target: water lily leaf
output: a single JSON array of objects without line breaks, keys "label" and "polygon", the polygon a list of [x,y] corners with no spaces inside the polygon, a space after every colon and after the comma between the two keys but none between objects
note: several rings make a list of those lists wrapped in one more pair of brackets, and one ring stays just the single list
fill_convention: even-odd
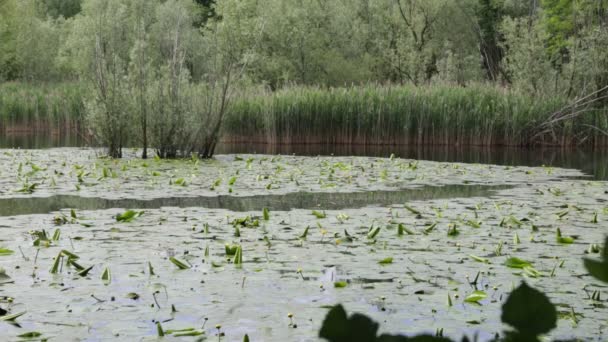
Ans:
[{"label": "water lily leaf", "polygon": [[0,256],[5,256],[10,255],[14,253],[15,252],[9,249],[4,248],[0,248]]},{"label": "water lily leaf", "polygon": [[107,267],[106,267],[103,272],[101,276],[101,280],[103,281],[104,285],[109,285],[111,281],[111,273],[109,268]]},{"label": "water lily leaf", "polygon": [[313,215],[318,219],[322,219],[326,218],[326,213],[324,212],[322,212],[314,210],[312,211],[312,215]]},{"label": "water lily leaf", "polygon": [[186,262],[181,261],[174,257],[170,257],[170,259],[169,260],[181,270],[188,269],[191,267],[185,263]]},{"label": "water lily leaf", "polygon": [[0,321],[14,321],[18,318],[22,316],[27,313],[25,311],[14,314],[1,316],[0,317]]},{"label": "water lily leaf", "polygon": [[515,257],[511,257],[506,260],[505,263],[506,266],[511,268],[515,268],[522,269],[526,267],[532,266],[532,263],[522,259]]},{"label": "water lily leaf", "polygon": [[144,211],[139,211],[139,212],[132,210],[127,210],[127,211],[115,217],[118,222],[130,222],[144,214]]},{"label": "water lily leaf", "polygon": [[42,333],[34,331],[33,332],[29,332],[18,335],[17,336],[17,337],[22,338],[31,339],[36,338],[42,336]]},{"label": "water lily leaf", "polygon": [[547,333],[556,327],[557,317],[557,312],[555,307],[543,293],[529,286],[524,281],[520,286],[512,292],[503,306],[501,320],[516,329],[522,336],[530,338]]},{"label": "water lily leaf", "polygon": [[266,222],[267,221],[270,219],[270,213],[268,208],[263,208],[263,218]]},{"label": "water lily leaf", "polygon": [[392,264],[393,260],[393,258],[392,257],[389,257],[385,258],[379,261],[378,263],[382,265],[388,264]]},{"label": "water lily leaf", "polygon": [[486,292],[477,290],[467,296],[464,300],[466,302],[473,303],[477,303],[482,300],[488,297]]},{"label": "water lily leaf", "polygon": [[86,268],[79,272],[78,273],[79,276],[84,277],[93,269],[93,266],[89,266],[91,267]]},{"label": "water lily leaf", "polygon": [[344,288],[346,287],[348,283],[345,281],[336,281],[338,282],[334,282],[334,287],[337,288]]}]

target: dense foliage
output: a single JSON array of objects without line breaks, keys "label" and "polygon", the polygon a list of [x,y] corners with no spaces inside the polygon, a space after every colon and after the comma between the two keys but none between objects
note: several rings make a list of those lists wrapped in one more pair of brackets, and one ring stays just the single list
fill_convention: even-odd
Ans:
[{"label": "dense foliage", "polygon": [[[608,0],[341,0],[337,1],[289,0],[176,0],[166,1],[90,0],[0,0],[0,81],[56,81],[85,82],[91,90],[86,102],[89,121],[102,142],[115,141],[117,150],[129,140],[139,145],[154,146],[163,157],[194,152],[211,155],[221,122],[237,83],[260,85],[272,91],[296,84],[323,88],[373,83],[424,86],[440,83],[454,88],[489,82],[498,87],[524,92],[539,99],[554,97],[574,100],[585,98],[583,105],[570,113],[574,117],[591,107],[606,107],[608,94]],[[206,125],[189,132],[183,129],[202,119]],[[201,91],[205,110],[189,95]],[[111,127],[99,128],[100,123],[111,123]],[[188,141],[187,146],[178,146],[177,142]],[[102,94],[104,88],[117,90]]]}]

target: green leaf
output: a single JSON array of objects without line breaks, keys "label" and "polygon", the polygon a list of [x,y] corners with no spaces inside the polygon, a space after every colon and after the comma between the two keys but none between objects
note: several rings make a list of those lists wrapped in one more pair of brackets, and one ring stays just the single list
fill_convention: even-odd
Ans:
[{"label": "green leaf", "polygon": [[487,298],[487,294],[486,292],[477,290],[467,296],[464,300],[465,302],[474,303],[478,303],[479,301],[484,299]]},{"label": "green leaf", "polygon": [[61,261],[62,253],[63,252],[59,252],[55,259],[52,267],[50,271],[51,274],[55,274],[58,273]]},{"label": "green leaf", "polygon": [[314,210],[312,211],[312,215],[313,215],[318,219],[322,219],[326,218],[326,213],[324,212],[322,212]]},{"label": "green leaf", "polygon": [[52,240],[57,241],[60,239],[61,232],[60,229],[56,229],[53,235]]},{"label": "green leaf", "polygon": [[4,248],[0,248],[0,256],[6,256],[10,255],[14,253],[15,252],[9,249]]},{"label": "green leaf", "polygon": [[369,232],[367,236],[368,239],[373,239],[378,235],[380,231],[380,227],[372,228],[374,227],[371,227]]},{"label": "green leaf", "polygon": [[344,288],[349,284],[345,281],[336,281],[338,282],[334,282],[334,287],[337,288]]},{"label": "green leaf", "polygon": [[118,222],[130,222],[144,214],[144,211],[141,211],[137,212],[133,210],[127,210],[127,211],[115,217]]},{"label": "green leaf", "polygon": [[25,333],[18,335],[17,336],[17,337],[22,338],[31,339],[36,338],[42,336],[42,334],[38,332],[34,331],[32,332]]},{"label": "green leaf", "polygon": [[481,257],[471,254],[470,253],[469,257],[476,261],[488,264],[490,263],[490,260],[486,258]]},{"label": "green leaf", "polygon": [[86,268],[79,272],[78,273],[79,276],[84,277],[93,269],[93,266],[89,266],[91,267]]},{"label": "green leaf", "polygon": [[236,250],[235,256],[233,262],[236,265],[242,265],[243,260],[242,259],[242,247],[240,246],[238,246]]},{"label": "green leaf", "polygon": [[263,208],[263,218],[266,222],[267,221],[270,219],[270,213],[268,208]]},{"label": "green leaf", "polygon": [[160,322],[158,322],[156,323],[157,327],[157,333],[159,337],[161,337],[165,336],[165,335],[164,331]]},{"label": "green leaf", "polygon": [[393,260],[393,258],[392,257],[389,257],[385,258],[379,261],[378,263],[382,265],[391,264],[392,264]]},{"label": "green leaf", "polygon": [[111,273],[109,268],[107,267],[106,267],[103,272],[101,276],[101,280],[103,281],[104,285],[109,285],[111,281]]},{"label": "green leaf", "polygon": [[169,260],[181,270],[188,269],[191,267],[185,263],[186,262],[181,261],[174,257],[170,257]]},{"label": "green leaf", "polygon": [[506,267],[522,269],[525,267],[529,267],[533,264],[525,260],[515,257],[510,257],[512,258],[508,258],[505,262]]},{"label": "green leaf", "polygon": [[27,313],[25,311],[14,314],[1,316],[0,317],[0,321],[14,321],[18,318]]},{"label": "green leaf", "polygon": [[307,237],[308,232],[310,227],[308,226],[307,226],[304,231],[300,236],[300,239],[306,239]]},{"label": "green leaf", "polygon": [[556,327],[557,317],[557,312],[555,307],[543,293],[529,286],[524,281],[518,288],[512,292],[503,306],[501,320],[505,323],[513,327],[523,336],[529,338],[548,333]]},{"label": "green leaf", "polygon": [[556,240],[558,243],[565,244],[571,244],[574,242],[574,238],[572,237],[566,237],[562,236],[560,228],[557,228],[556,233]]}]

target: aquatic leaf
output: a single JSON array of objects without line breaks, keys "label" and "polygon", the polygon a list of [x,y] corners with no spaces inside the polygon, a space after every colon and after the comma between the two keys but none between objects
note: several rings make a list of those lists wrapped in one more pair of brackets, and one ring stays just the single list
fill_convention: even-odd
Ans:
[{"label": "aquatic leaf", "polygon": [[345,281],[336,281],[338,282],[334,282],[334,287],[337,288],[344,288],[349,284]]},{"label": "aquatic leaf", "polygon": [[73,259],[75,260],[79,259],[79,256],[67,250],[61,250],[61,252],[60,253],[64,255],[69,259]]},{"label": "aquatic leaf", "polygon": [[34,331],[33,332],[29,332],[18,335],[16,336],[20,338],[31,339],[36,338],[42,336],[42,333]]},{"label": "aquatic leaf", "polygon": [[0,321],[14,321],[18,318],[22,316],[27,313],[25,311],[14,314],[1,316],[0,317]]},{"label": "aquatic leaf", "polygon": [[373,226],[372,226],[369,231],[367,237],[369,239],[373,239],[378,235],[380,231],[380,227],[373,228]]},{"label": "aquatic leaf", "polygon": [[420,215],[421,213],[421,212],[407,205],[404,205],[404,208],[410,212],[416,215]]},{"label": "aquatic leaf", "polygon": [[270,219],[270,213],[268,208],[263,208],[263,218],[266,222],[267,221]]},{"label": "aquatic leaf", "polygon": [[250,342],[250,340],[248,334],[245,334],[243,338],[243,342]]},{"label": "aquatic leaf", "polygon": [[398,229],[397,232],[398,236],[401,236],[405,234],[403,233],[407,233],[409,235],[414,235],[414,232],[405,226],[405,225],[401,223],[398,225]]},{"label": "aquatic leaf", "polygon": [[543,293],[535,289],[530,287],[523,281],[520,286],[511,293],[502,308],[502,314],[501,318],[502,322],[514,327],[522,337],[528,337],[520,340],[535,340],[529,338],[547,333],[556,327],[557,317],[557,312],[555,307]]},{"label": "aquatic leaf", "polygon": [[300,234],[300,239],[305,240],[306,240],[306,236],[308,235],[308,229],[310,229],[310,226],[307,226],[304,230],[304,234],[303,232],[301,236]]},{"label": "aquatic leaf", "polygon": [[109,285],[111,282],[111,273],[109,268],[107,267],[106,267],[103,272],[101,276],[101,280],[103,281],[104,285]]},{"label": "aquatic leaf", "polygon": [[200,330],[190,330],[192,331],[177,332],[172,334],[172,336],[179,337],[188,337],[204,335],[205,333],[204,331]]},{"label": "aquatic leaf", "polygon": [[542,273],[541,273],[537,270],[531,266],[527,266],[523,267],[524,274],[530,277],[535,278],[542,276]]},{"label": "aquatic leaf", "polygon": [[148,262],[148,271],[150,276],[151,276],[155,275],[153,267],[151,263],[152,262]]},{"label": "aquatic leaf", "polygon": [[457,236],[460,234],[460,231],[458,230],[456,225],[454,224],[455,225],[450,225],[448,229],[447,235],[452,237]]},{"label": "aquatic leaf", "polygon": [[225,254],[228,256],[232,256],[236,254],[238,247],[238,245],[232,245],[226,244],[225,247]]},{"label": "aquatic leaf", "polygon": [[235,256],[233,262],[236,265],[242,265],[243,260],[242,259],[242,247],[240,246],[238,246],[236,250]]},{"label": "aquatic leaf", "polygon": [[74,209],[71,209],[70,212],[71,216],[73,219],[77,219],[77,217],[76,213]]},{"label": "aquatic leaf", "polygon": [[73,266],[77,271],[81,271],[85,269],[85,268],[76,262],[75,259],[68,258],[67,263],[69,265]]},{"label": "aquatic leaf", "polygon": [[61,261],[62,256],[62,252],[59,252],[57,256],[54,261],[53,265],[50,271],[51,274],[55,274],[59,272],[59,269]]},{"label": "aquatic leaf", "polygon": [[162,326],[160,322],[156,322],[157,328],[157,333],[159,337],[164,337],[165,335],[164,331],[163,330]]},{"label": "aquatic leaf", "polygon": [[9,249],[4,248],[0,248],[0,256],[6,256],[10,255],[14,253],[15,252]]},{"label": "aquatic leaf", "polygon": [[60,229],[56,229],[53,235],[52,240],[57,241],[60,239],[60,235],[61,233]]},{"label": "aquatic leaf", "polygon": [[93,269],[93,266],[89,266],[91,267],[86,268],[79,272],[78,273],[79,276],[84,277]]},{"label": "aquatic leaf", "polygon": [[481,257],[471,254],[470,253],[469,257],[476,261],[489,264],[490,262],[490,260],[486,258]]},{"label": "aquatic leaf", "polygon": [[508,258],[505,262],[506,267],[522,269],[525,267],[533,266],[531,265],[533,264],[528,261],[515,257],[510,257],[512,258]]},{"label": "aquatic leaf", "polygon": [[465,223],[465,224],[474,228],[480,228],[482,223],[481,221],[469,220],[468,219]]},{"label": "aquatic leaf", "polygon": [[316,210],[314,210],[312,211],[312,215],[313,215],[318,219],[322,219],[326,218],[326,214],[325,212],[321,212]]},{"label": "aquatic leaf", "polygon": [[392,257],[388,257],[386,258],[385,258],[379,261],[378,263],[382,265],[391,264],[393,262],[393,258]]},{"label": "aquatic leaf", "polygon": [[228,183],[230,186],[234,185],[237,179],[237,178],[238,177],[234,176],[230,178],[228,182]]},{"label": "aquatic leaf", "polygon": [[426,236],[427,235],[432,232],[437,225],[437,223],[434,223],[430,225],[425,228],[423,232]]},{"label": "aquatic leaf", "polygon": [[464,300],[466,302],[473,303],[477,303],[482,300],[486,298],[487,298],[487,293],[483,291],[477,290],[468,295]]},{"label": "aquatic leaf", "polygon": [[132,292],[131,292],[126,295],[126,297],[127,299],[136,300],[140,298],[140,295],[136,293]]},{"label": "aquatic leaf", "polygon": [[179,260],[178,259],[174,257],[170,257],[169,260],[181,270],[188,269],[190,268],[190,266],[184,262]]},{"label": "aquatic leaf", "polygon": [[565,244],[571,244],[574,242],[574,238],[572,237],[566,237],[562,236],[561,229],[559,228],[557,228],[556,233],[556,240],[558,243]]},{"label": "aquatic leaf", "polygon": [[144,214],[144,211],[139,211],[139,212],[132,210],[127,210],[127,211],[123,213],[116,216],[116,220],[119,222],[130,222]]}]

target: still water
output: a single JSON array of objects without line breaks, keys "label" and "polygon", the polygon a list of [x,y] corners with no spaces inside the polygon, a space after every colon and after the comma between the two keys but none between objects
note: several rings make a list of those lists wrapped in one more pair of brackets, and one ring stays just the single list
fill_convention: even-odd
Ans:
[{"label": "still water", "polygon": [[[456,162],[524,166],[548,166],[578,169],[592,176],[596,179],[608,180],[608,153],[604,151],[597,151],[573,149],[543,148],[524,149],[520,148],[495,147],[491,148],[481,147],[429,146],[422,147],[412,146],[374,145],[347,145],[303,144],[281,145],[241,143],[231,143],[229,144],[220,144],[217,149],[218,154],[252,153],[265,154],[288,154],[305,155],[368,156],[387,157],[393,154],[401,158],[405,158],[446,162]],[[0,138],[0,148],[40,149],[58,147],[82,147],[87,145],[78,135],[24,134],[2,134]]]}]

